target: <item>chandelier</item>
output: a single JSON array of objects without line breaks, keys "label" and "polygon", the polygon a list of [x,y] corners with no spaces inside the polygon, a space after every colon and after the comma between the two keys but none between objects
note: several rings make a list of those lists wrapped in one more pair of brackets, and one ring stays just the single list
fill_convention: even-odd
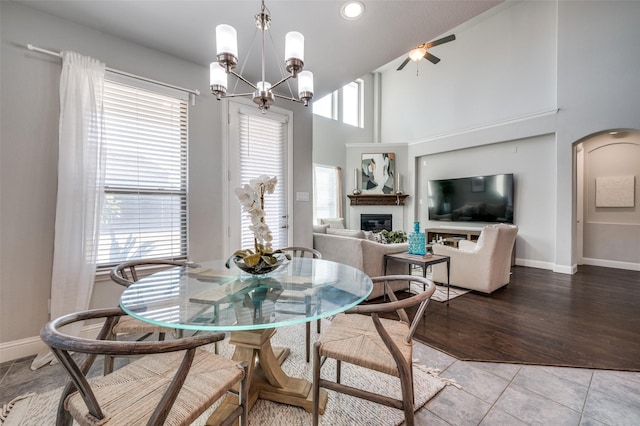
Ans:
[{"label": "chandelier", "polygon": [[[210,63],[210,86],[212,94],[219,100],[226,97],[249,96],[264,114],[274,102],[275,97],[302,103],[307,106],[313,95],[313,74],[309,71],[303,71],[304,61],[304,38],[301,33],[293,31],[286,34],[285,39],[285,65],[288,76],[281,72],[283,78],[273,85],[266,81],[265,74],[265,33],[269,29],[271,21],[270,13],[262,0],[261,5],[261,11],[255,15],[255,26],[260,30],[262,38],[261,50],[262,68],[261,81],[254,84],[238,73],[233,70],[238,63],[237,35],[236,31],[232,26],[224,24],[216,26],[216,38],[217,62]],[[227,80],[228,74],[232,74],[240,80],[253,88],[254,92],[246,93],[227,93]],[[285,96],[272,92],[277,87],[291,78],[298,78],[298,100],[292,96]]]}]

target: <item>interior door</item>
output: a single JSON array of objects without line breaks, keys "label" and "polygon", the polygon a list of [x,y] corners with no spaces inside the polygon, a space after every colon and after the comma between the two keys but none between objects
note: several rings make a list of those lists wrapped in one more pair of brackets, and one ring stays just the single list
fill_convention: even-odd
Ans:
[{"label": "interior door", "polygon": [[264,199],[267,223],[273,236],[272,247],[282,248],[290,245],[289,213],[291,210],[290,157],[292,134],[292,112],[273,107],[264,115],[253,105],[230,101],[228,111],[228,145],[227,149],[229,161],[227,163],[229,184],[228,193],[228,224],[229,246],[227,250],[229,255],[239,248],[253,248],[254,239],[253,234],[249,227],[251,223],[248,214],[242,211],[240,204],[235,196],[235,189],[261,175],[276,176],[278,181],[274,193],[265,195]]}]

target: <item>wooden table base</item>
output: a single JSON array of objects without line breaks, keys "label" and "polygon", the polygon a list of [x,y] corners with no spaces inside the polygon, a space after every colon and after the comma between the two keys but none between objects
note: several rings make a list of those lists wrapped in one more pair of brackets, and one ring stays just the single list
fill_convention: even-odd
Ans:
[{"label": "wooden table base", "polygon": [[[281,365],[291,352],[288,348],[272,348],[270,339],[276,332],[275,328],[232,332],[229,343],[236,346],[232,359],[249,362],[249,410],[259,398],[296,406],[304,408],[308,412],[312,412],[312,384],[307,380],[288,376],[282,369]],[[218,425],[238,404],[237,396],[229,394],[209,418],[206,425]],[[320,403],[320,414],[324,413],[328,395],[326,391],[321,388]]]}]

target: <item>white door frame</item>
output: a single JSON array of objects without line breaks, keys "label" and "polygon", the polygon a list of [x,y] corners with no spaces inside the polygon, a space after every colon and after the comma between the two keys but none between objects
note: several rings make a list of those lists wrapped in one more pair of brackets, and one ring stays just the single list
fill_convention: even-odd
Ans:
[{"label": "white door frame", "polygon": [[575,248],[576,252],[576,261],[577,265],[583,265],[584,223],[584,152],[582,142],[574,147],[576,168],[575,185],[576,197],[575,195],[576,209],[576,244]]}]

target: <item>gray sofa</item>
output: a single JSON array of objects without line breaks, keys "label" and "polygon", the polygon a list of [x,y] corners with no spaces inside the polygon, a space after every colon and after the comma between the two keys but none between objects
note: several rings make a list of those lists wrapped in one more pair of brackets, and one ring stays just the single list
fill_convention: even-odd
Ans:
[{"label": "gray sofa", "polygon": [[[322,259],[343,263],[361,270],[371,277],[383,276],[384,272],[384,255],[390,253],[406,252],[408,248],[408,243],[392,244],[383,244],[366,239],[341,235],[336,235],[321,233],[313,233],[313,248],[322,253]],[[407,265],[395,262],[389,262],[388,266],[387,275],[398,274],[407,274]],[[367,300],[382,296],[384,292],[383,286],[375,286]],[[407,289],[408,283],[399,282],[392,286],[394,291]]]}]

